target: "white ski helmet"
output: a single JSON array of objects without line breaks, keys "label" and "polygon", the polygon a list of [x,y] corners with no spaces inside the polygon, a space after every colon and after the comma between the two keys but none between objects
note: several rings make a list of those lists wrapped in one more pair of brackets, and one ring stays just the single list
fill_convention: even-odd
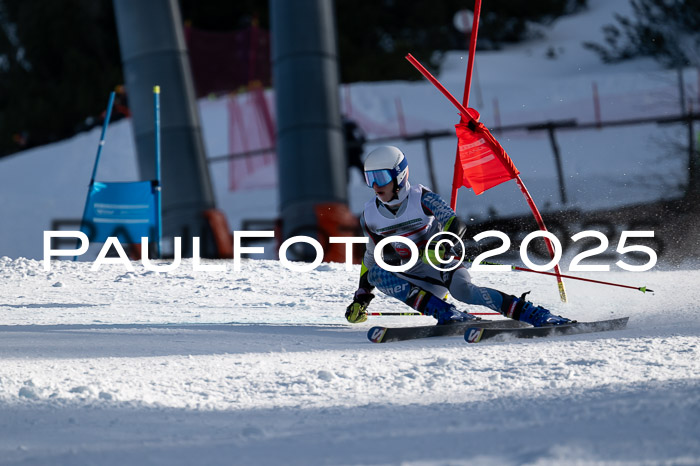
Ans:
[{"label": "white ski helmet", "polygon": [[385,186],[394,181],[396,181],[393,198],[386,202],[378,198],[382,203],[388,206],[397,206],[406,199],[410,185],[408,182],[408,175],[409,173],[407,159],[401,150],[393,146],[379,146],[367,155],[364,165],[364,172],[366,184],[371,188],[375,183],[380,187]]},{"label": "white ski helmet", "polygon": [[380,146],[369,153],[364,163],[364,169],[365,181],[370,188],[376,183],[380,187],[388,184],[394,180],[397,182],[397,189],[404,187],[408,179],[408,165],[406,157],[401,150],[393,146]]}]

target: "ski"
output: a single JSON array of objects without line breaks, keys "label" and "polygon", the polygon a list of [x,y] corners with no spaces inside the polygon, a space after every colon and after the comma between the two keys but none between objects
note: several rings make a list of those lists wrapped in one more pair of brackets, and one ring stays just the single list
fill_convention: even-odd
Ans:
[{"label": "ski", "polygon": [[626,327],[629,317],[624,317],[616,319],[590,322],[577,322],[554,326],[519,328],[496,327],[486,328],[482,328],[476,325],[466,329],[464,336],[465,340],[469,343],[476,343],[491,339],[495,339],[498,341],[504,341],[514,338],[531,338],[588,333],[616,330],[622,329]]},{"label": "ski", "polygon": [[489,327],[508,328],[516,328],[529,327],[529,325],[522,322],[511,320],[480,320],[444,325],[435,325],[404,327],[373,327],[369,330],[367,335],[369,340],[375,343],[383,343],[433,337],[450,336],[463,335],[466,329],[475,328],[485,328]]}]

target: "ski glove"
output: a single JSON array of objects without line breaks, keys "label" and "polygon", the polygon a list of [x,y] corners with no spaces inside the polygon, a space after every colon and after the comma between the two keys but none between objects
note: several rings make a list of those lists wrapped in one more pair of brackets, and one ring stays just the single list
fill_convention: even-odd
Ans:
[{"label": "ski glove", "polygon": [[347,307],[345,316],[349,323],[360,323],[367,320],[367,307],[375,295],[361,288],[356,291],[354,298],[353,303]]}]

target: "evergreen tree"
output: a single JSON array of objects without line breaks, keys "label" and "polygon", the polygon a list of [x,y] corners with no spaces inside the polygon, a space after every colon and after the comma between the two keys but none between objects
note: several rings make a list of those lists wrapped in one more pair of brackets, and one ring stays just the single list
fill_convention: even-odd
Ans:
[{"label": "evergreen tree", "polygon": [[[584,46],[598,53],[604,62],[612,63],[634,58],[647,56],[653,58],[668,68],[681,68],[689,66],[700,67],[700,2],[679,0],[630,0],[633,8],[634,19],[616,15],[617,25],[607,25],[603,27],[606,45],[585,42]],[[679,153],[688,155],[688,165],[689,179],[683,206],[686,208],[697,209],[700,192],[700,157],[696,147],[695,152],[690,151],[690,145],[682,148]],[[688,128],[690,139],[695,137],[691,123]]]},{"label": "evergreen tree", "polygon": [[[437,2],[413,2],[389,0],[360,1],[356,0],[336,0],[336,13],[339,42],[339,51],[342,82],[348,82],[405,79],[419,79],[420,75],[403,58],[410,52],[435,71],[439,69],[441,53],[448,50],[466,50],[468,38],[453,26],[454,14],[463,9],[473,8],[473,3],[460,0],[444,0]],[[535,2],[514,2],[510,0],[489,0],[483,1],[478,34],[477,49],[496,49],[507,43],[514,43],[537,36],[534,23],[546,24],[560,16],[578,11],[586,7],[588,0],[539,0]]]},{"label": "evergreen tree", "polygon": [[672,68],[691,66],[700,66],[700,2],[680,0],[631,0],[634,19],[615,14],[616,24],[604,26],[605,44],[601,44],[586,42],[584,46],[598,53],[604,62],[611,63],[644,56],[652,57],[667,67]]},{"label": "evergreen tree", "polygon": [[38,0],[1,0],[0,10],[0,154],[21,149],[17,135],[25,137],[27,146],[43,144],[70,136],[75,133],[77,127],[89,116],[98,117],[104,110],[109,92],[122,82],[120,59],[112,4],[110,0],[62,0],[58,3]]}]

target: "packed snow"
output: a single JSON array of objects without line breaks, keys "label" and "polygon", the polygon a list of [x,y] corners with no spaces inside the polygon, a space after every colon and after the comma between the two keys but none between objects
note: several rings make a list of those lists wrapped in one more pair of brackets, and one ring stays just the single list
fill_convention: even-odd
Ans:
[{"label": "packed snow", "polygon": [[[570,303],[561,304],[554,278],[524,272],[472,273],[475,283],[518,295],[531,289],[530,299],[579,322],[630,316],[627,329],[594,334],[468,345],[461,336],[382,344],[370,343],[365,334],[374,325],[402,326],[432,324],[431,317],[372,317],[365,324],[349,325],[342,316],[357,285],[359,268],[330,263],[304,273],[288,270],[279,261],[244,259],[241,272],[228,260],[203,262],[225,270],[197,272],[189,258],[172,272],[152,272],[136,261],[132,272],[115,263],[92,271],[92,261],[54,261],[46,272],[42,260],[42,235],[56,219],[80,219],[99,136],[99,128],[54,145],[37,148],[0,160],[0,337],[0,465],[383,464],[557,465],[562,464],[700,464],[700,271],[691,265],[672,270],[661,264],[646,272],[575,273],[583,277],[656,290],[650,293],[565,279]],[[676,74],[662,71],[648,59],[607,67],[580,45],[583,40],[602,41],[601,26],[613,22],[612,12],[629,12],[627,1],[589,0],[590,10],[555,21],[542,39],[477,56],[472,102],[488,126],[494,125],[497,98],[502,125],[570,118],[589,123],[593,118],[591,82],[600,90],[603,119],[677,115]],[[644,126],[558,132],[570,201],[561,206],[547,134],[497,133],[544,214],[564,208],[591,210],[678,197],[686,177],[685,159],[669,156],[671,146],[686,136],[679,127]],[[342,106],[374,137],[398,134],[396,97],[401,98],[408,132],[451,129],[457,118],[454,108],[427,82],[354,83],[341,89]],[[217,202],[234,230],[247,218],[277,217],[277,191],[268,185],[275,176],[273,164],[250,178],[267,186],[229,192],[227,163],[210,163]],[[110,126],[98,176],[103,181],[138,180],[131,122],[124,119]],[[484,219],[494,210],[505,216],[529,211],[512,181],[477,197],[462,189],[458,213],[465,218]],[[199,101],[203,134],[209,158],[228,154],[228,99],[249,99],[246,95]],[[455,147],[454,137],[433,141],[438,192],[447,196]],[[450,52],[445,58],[440,80],[459,97],[466,64],[465,52]],[[397,140],[410,159],[412,183],[429,183],[422,143]],[[353,171],[348,189],[350,208],[357,213],[370,193]],[[404,305],[378,294],[370,311],[407,311]],[[687,98],[698,99],[697,71],[685,70]],[[463,311],[485,311],[457,303]],[[269,243],[264,257],[276,257]]]}]

